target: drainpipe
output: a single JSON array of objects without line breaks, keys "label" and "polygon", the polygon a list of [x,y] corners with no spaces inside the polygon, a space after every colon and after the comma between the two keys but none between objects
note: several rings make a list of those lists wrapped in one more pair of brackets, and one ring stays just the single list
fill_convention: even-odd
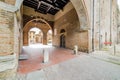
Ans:
[{"label": "drainpipe", "polygon": [[115,19],[117,22],[116,21],[117,31],[117,35],[116,44],[118,44],[118,10],[116,8],[116,10],[117,14],[116,12],[117,17],[115,17]]},{"label": "drainpipe", "polygon": [[117,45],[119,42],[119,9],[117,9]]},{"label": "drainpipe", "polygon": [[100,0],[99,1],[99,50],[101,50],[101,30],[100,26],[101,28],[100,24],[101,20],[100,22],[101,17],[100,19],[101,16],[100,15],[101,8],[100,10],[101,7],[100,6]]},{"label": "drainpipe", "polygon": [[[112,0],[110,0],[110,42],[112,42],[112,38],[111,40],[112,36],[112,30],[111,32],[112,24]],[[110,45],[111,47],[111,44]]]},{"label": "drainpipe", "polygon": [[94,0],[93,1],[93,5],[92,6],[93,10],[91,11],[93,12],[92,15],[93,13],[92,18],[93,18],[92,23],[92,51],[94,51]]}]

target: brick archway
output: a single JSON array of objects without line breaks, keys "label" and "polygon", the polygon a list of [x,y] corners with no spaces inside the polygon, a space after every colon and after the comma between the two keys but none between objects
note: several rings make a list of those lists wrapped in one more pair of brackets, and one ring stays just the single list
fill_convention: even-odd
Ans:
[{"label": "brick archway", "polygon": [[[46,45],[47,43],[47,33],[50,28],[51,30],[51,27],[45,20],[41,19],[32,19],[34,20],[29,20],[31,21],[27,22],[23,29],[23,45],[25,45],[25,46],[29,45],[28,38],[28,33],[30,29],[35,27],[39,29],[43,32],[43,44]],[[37,23],[35,26],[35,22],[32,22],[35,20],[39,20],[43,22],[44,22],[44,24],[42,23]]]},{"label": "brick archway", "polygon": [[70,0],[74,7],[77,13],[80,25],[80,29],[83,30],[87,30],[91,27],[89,27],[90,25],[88,13],[85,2],[83,1],[85,0]]}]

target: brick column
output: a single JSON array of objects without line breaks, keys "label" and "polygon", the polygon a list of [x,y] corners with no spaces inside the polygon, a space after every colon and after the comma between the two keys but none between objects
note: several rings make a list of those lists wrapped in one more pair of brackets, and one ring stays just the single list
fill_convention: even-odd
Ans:
[{"label": "brick column", "polygon": [[43,35],[43,45],[47,45],[47,33],[44,32]]},{"label": "brick column", "polygon": [[8,55],[14,53],[13,47],[14,43],[13,44],[14,40],[14,34],[13,30],[14,26],[13,28],[14,25],[13,23],[14,21],[14,17],[13,13],[5,11],[6,10],[0,9],[0,55]]},{"label": "brick column", "polygon": [[23,45],[26,46],[28,45],[28,32],[23,32]]}]

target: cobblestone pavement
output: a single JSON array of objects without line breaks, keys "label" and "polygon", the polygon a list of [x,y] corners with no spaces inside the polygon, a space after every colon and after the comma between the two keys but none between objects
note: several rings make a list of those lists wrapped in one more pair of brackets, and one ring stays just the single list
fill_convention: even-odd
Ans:
[{"label": "cobblestone pavement", "polygon": [[100,60],[101,59],[94,58],[88,55],[81,55],[73,59],[63,62],[59,64],[54,65],[43,69],[41,70],[32,72],[23,76],[24,77],[21,77],[25,79],[20,79],[20,78],[17,80],[120,80],[120,65],[118,65],[108,62]]}]

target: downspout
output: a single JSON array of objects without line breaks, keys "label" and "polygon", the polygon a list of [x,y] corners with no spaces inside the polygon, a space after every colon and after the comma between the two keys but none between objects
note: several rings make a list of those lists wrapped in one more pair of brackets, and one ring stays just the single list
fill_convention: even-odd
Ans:
[{"label": "downspout", "polygon": [[118,44],[118,5],[115,6],[117,7],[116,12],[117,12],[115,17],[116,23],[116,28],[117,26],[116,30],[117,28],[117,32],[116,36],[117,34],[116,44]]},{"label": "downspout", "polygon": [[93,10],[91,11],[93,12],[92,19],[93,17],[92,24],[92,51],[94,51],[94,0],[93,1],[93,5],[92,6]]},{"label": "downspout", "polygon": [[112,43],[112,38],[111,40],[112,36],[112,28],[111,30],[112,26],[112,0],[110,0],[110,43],[111,41],[110,47]]},{"label": "downspout", "polygon": [[101,18],[100,14],[101,8],[100,4],[100,0],[99,1],[99,50],[101,50],[101,27],[100,29],[101,25],[100,27],[101,20],[100,22],[101,19],[100,16]]},{"label": "downspout", "polygon": [[119,9],[117,7],[117,45],[119,42]]}]

